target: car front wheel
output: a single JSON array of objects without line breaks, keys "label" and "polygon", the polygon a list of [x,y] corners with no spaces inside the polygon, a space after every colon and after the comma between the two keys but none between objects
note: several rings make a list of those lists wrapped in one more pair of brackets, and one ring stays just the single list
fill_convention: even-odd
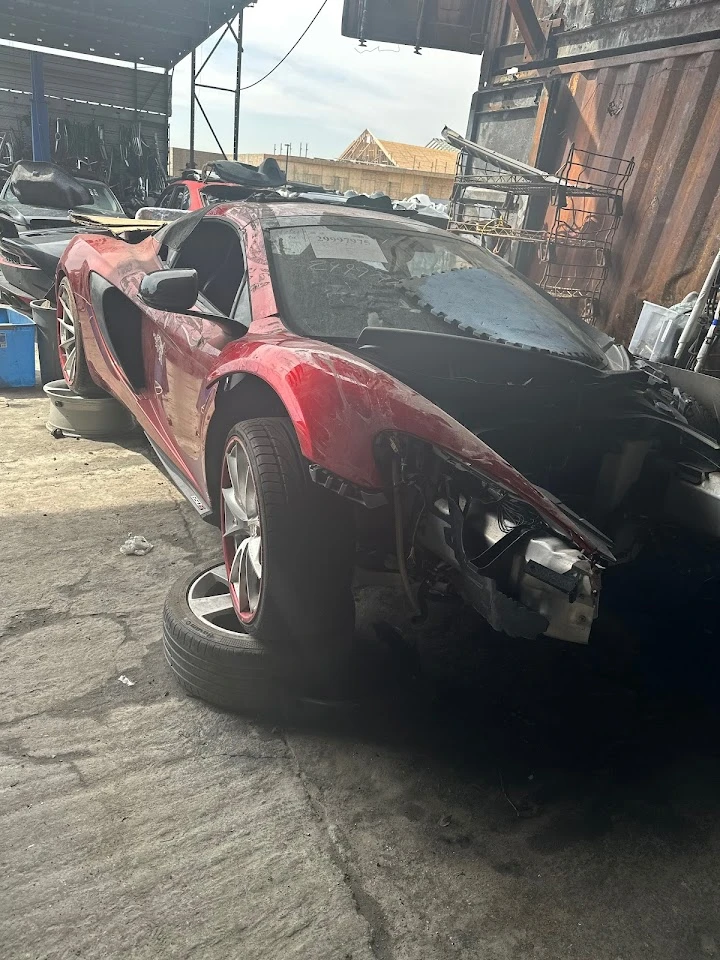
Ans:
[{"label": "car front wheel", "polygon": [[292,426],[283,418],[259,418],[238,423],[230,430],[225,444],[221,474],[221,526],[225,564],[235,612],[249,633],[271,646],[309,676],[323,682],[337,676],[349,653],[354,629],[354,603],[351,589],[354,545],[348,504],[312,484]]},{"label": "car front wheel", "polygon": [[64,378],[72,390],[78,395],[90,398],[106,396],[106,392],[93,381],[88,368],[83,346],[76,302],[69,280],[65,276],[60,283],[58,291],[58,308],[57,321],[60,364]]}]

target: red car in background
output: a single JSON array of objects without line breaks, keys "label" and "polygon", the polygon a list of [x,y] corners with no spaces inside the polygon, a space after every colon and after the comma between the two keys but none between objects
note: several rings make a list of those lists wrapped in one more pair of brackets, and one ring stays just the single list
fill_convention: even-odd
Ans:
[{"label": "red car in background", "polygon": [[[270,157],[257,166],[235,161],[216,161],[206,164],[201,171],[193,169],[185,170],[177,180],[171,182],[158,200],[156,207],[181,210],[193,212],[221,201],[238,201],[246,199],[256,191],[271,191],[286,185],[286,179],[274,158]],[[305,188],[309,185],[301,184],[300,187]],[[322,187],[314,188],[323,192]]]},{"label": "red car in background", "polygon": [[171,182],[158,200],[156,206],[160,208],[183,210],[193,212],[220,201],[241,200],[247,196],[247,188],[235,183],[215,181],[206,181],[195,178],[184,178]]},{"label": "red car in background", "polygon": [[[673,392],[664,376],[598,330],[570,317],[502,260],[471,241],[420,223],[366,210],[278,200],[253,203],[213,203],[133,245],[105,235],[77,236],[68,247],[57,273],[59,347],[66,380],[81,395],[111,393],[134,414],[173,480],[199,513],[219,525],[232,606],[248,634],[308,662],[330,661],[349,644],[353,629],[352,575],[357,567],[394,572],[416,610],[431,596],[462,597],[497,630],[518,637],[548,636],[585,644],[597,614],[603,570],[632,562],[644,550],[675,549],[677,543],[696,535],[712,540],[720,534],[720,444],[689,423],[692,401]],[[208,184],[184,181],[171,188],[202,200]]]}]

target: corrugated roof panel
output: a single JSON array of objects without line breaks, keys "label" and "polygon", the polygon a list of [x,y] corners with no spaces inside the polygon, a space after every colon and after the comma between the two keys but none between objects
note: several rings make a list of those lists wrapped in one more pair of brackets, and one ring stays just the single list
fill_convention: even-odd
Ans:
[{"label": "corrugated roof panel", "polygon": [[[166,115],[168,110],[165,74],[161,73],[70,58],[49,54],[44,54],[44,78],[45,92],[48,97],[102,104],[131,110],[135,110],[135,91],[137,87],[137,106],[139,110]],[[0,46],[0,90],[10,90],[31,93],[30,56],[27,50]]]},{"label": "corrugated roof panel", "polygon": [[0,7],[0,37],[21,42],[44,45],[50,48],[150,64],[170,68],[226,22],[252,0],[156,0],[152,3],[142,0],[74,0],[71,4],[63,0],[4,0]]}]

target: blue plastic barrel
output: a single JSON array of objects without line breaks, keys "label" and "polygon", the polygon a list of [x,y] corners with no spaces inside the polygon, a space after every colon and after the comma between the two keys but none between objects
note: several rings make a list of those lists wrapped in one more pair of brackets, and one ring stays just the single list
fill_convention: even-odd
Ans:
[{"label": "blue plastic barrel", "polygon": [[35,365],[35,325],[30,318],[9,307],[0,306],[0,388],[9,387],[34,387],[36,382]]}]

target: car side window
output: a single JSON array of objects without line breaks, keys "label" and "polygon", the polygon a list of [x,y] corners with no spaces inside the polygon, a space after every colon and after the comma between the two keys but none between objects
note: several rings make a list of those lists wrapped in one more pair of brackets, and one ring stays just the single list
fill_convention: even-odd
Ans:
[{"label": "car side window", "polygon": [[239,294],[236,301],[232,316],[234,319],[249,329],[252,320],[249,289],[249,283],[245,275]]},{"label": "car side window", "polygon": [[174,205],[176,209],[188,210],[190,206],[190,194],[187,187],[179,187],[177,190],[177,194]]},{"label": "car side window", "polygon": [[173,198],[176,192],[176,187],[171,187],[162,194],[157,203],[157,207],[163,207],[169,209],[173,209]]},{"label": "car side window", "polygon": [[218,217],[206,217],[197,224],[182,245],[172,264],[172,268],[192,268],[197,271],[199,290],[207,301],[224,316],[230,316],[245,272],[245,265],[240,237],[232,225]]}]

